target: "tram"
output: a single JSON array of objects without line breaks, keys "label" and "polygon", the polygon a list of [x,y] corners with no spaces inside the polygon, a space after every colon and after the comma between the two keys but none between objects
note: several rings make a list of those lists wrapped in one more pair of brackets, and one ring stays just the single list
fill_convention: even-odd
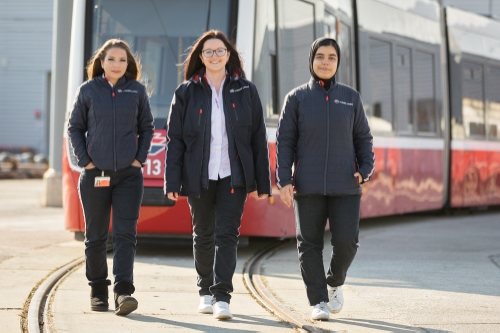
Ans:
[{"label": "tram", "polygon": [[[207,29],[220,29],[234,40],[243,57],[248,78],[256,84],[265,112],[272,173],[274,178],[276,129],[285,95],[293,88],[309,80],[308,60],[309,48],[313,40],[326,35],[337,39],[341,48],[341,65],[336,79],[360,91],[374,137],[375,171],[371,181],[363,186],[361,218],[431,210],[500,204],[500,74],[500,22],[453,8],[440,6],[436,0],[156,0],[150,1],[118,0],[74,0],[68,93],[68,113],[71,107],[77,87],[85,80],[83,67],[93,52],[109,38],[125,39],[142,59],[142,80],[152,94],[150,99],[156,128],[150,153],[143,169],[145,189],[137,231],[140,236],[185,237],[193,232],[186,198],[181,197],[176,203],[163,196],[163,177],[166,137],[165,126],[173,93],[182,80],[182,63],[191,44]],[[294,237],[295,231],[294,213],[281,202],[277,188],[273,187],[272,198],[258,201],[248,197],[240,230],[241,236]],[[66,136],[63,142],[63,200],[66,228],[78,233],[84,230],[84,220],[77,189],[80,171]]]}]

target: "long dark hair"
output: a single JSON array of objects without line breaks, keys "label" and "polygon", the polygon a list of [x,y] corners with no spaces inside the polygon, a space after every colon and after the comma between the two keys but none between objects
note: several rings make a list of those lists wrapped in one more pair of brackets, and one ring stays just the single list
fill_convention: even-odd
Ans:
[{"label": "long dark hair", "polygon": [[218,39],[222,41],[230,54],[227,65],[234,71],[239,72],[240,76],[244,78],[246,77],[243,69],[243,62],[235,46],[227,37],[224,33],[218,30],[210,30],[201,35],[193,44],[190,48],[188,55],[184,63],[184,80],[188,80],[203,67],[205,67],[200,57],[204,43],[210,39]]},{"label": "long dark hair", "polygon": [[87,65],[87,74],[89,79],[100,76],[104,73],[101,63],[104,60],[108,50],[112,48],[118,48],[122,49],[126,52],[127,56],[127,67],[126,71],[124,75],[129,79],[138,80],[140,77],[140,63],[137,57],[132,54],[130,47],[127,42],[119,39],[111,39],[106,41],[101,48],[97,50],[93,56],[89,61]]}]

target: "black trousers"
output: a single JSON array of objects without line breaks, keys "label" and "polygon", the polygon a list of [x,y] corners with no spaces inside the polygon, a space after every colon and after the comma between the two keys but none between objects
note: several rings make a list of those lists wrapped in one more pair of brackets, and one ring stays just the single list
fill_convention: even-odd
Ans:
[{"label": "black trousers", "polygon": [[85,219],[85,238],[86,276],[90,284],[107,280],[108,272],[106,257],[106,247],[110,222],[110,213],[112,209],[112,232],[114,249],[113,270],[115,285],[120,281],[133,283],[133,269],[136,250],[136,232],[143,192],[143,175],[140,167],[130,166],[120,171],[105,171],[105,176],[111,176],[111,182],[109,187],[94,187],[94,180],[96,176],[101,176],[102,171],[98,169],[83,170],[80,176],[79,185],[79,192]]},{"label": "black trousers", "polygon": [[[360,209],[360,196],[355,195],[351,196],[295,195],[294,202],[296,221],[298,250],[301,272],[310,305],[315,305],[323,301],[328,302],[327,284],[332,287],[343,286],[346,277],[347,271],[356,255],[358,244]],[[329,267],[326,277],[323,262],[324,235],[327,219],[329,223],[331,235],[331,244],[333,248]]]},{"label": "black trousers", "polygon": [[187,198],[190,206],[193,224],[193,247],[195,267],[198,275],[197,284],[200,296],[213,295],[213,302],[221,301],[230,303],[230,294],[233,290],[232,280],[236,267],[239,230],[244,206],[247,197],[246,188],[234,188],[234,194],[232,192],[230,176],[217,181],[209,180],[209,189],[202,189],[200,198]]}]

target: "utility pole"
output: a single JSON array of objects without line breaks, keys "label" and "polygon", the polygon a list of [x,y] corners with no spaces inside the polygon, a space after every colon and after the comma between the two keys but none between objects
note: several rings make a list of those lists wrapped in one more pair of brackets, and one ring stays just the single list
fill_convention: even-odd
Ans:
[{"label": "utility pole", "polygon": [[42,195],[42,205],[54,207],[62,207],[62,153],[63,131],[66,112],[69,54],[70,50],[73,0],[54,0],[53,13],[52,72],[50,104],[50,129],[49,152],[49,168],[44,175],[44,191]]}]

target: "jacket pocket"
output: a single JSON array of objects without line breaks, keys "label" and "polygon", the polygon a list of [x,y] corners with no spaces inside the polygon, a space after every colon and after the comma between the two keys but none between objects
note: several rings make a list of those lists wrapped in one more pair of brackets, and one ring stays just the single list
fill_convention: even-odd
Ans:
[{"label": "jacket pocket", "polygon": [[297,166],[294,171],[293,178],[294,187],[295,187],[297,183],[297,179],[300,166],[300,158],[297,163]]},{"label": "jacket pocket", "polygon": [[91,149],[93,142],[93,136],[91,136],[89,140],[89,142],[87,146],[87,153],[90,158],[91,156]]},{"label": "jacket pocket", "polygon": [[[356,161],[353,161],[353,176],[357,171],[358,169]],[[359,186],[359,180],[357,176],[353,177],[355,178],[356,186]]]}]

